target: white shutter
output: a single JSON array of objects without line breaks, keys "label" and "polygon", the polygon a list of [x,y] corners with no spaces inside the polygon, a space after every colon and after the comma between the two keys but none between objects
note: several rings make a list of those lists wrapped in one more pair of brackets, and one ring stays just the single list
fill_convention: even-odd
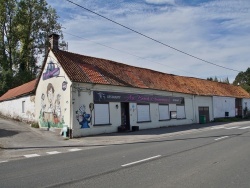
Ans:
[{"label": "white shutter", "polygon": [[177,104],[177,119],[182,119],[186,118],[185,111],[185,107],[183,106],[178,106]]},{"label": "white shutter", "polygon": [[94,108],[95,120],[95,125],[106,124],[110,124],[109,111],[109,104],[94,104]]},{"label": "white shutter", "polygon": [[159,120],[165,120],[169,119],[169,106],[167,105],[159,105]]},{"label": "white shutter", "polygon": [[137,105],[137,112],[138,118],[138,122],[150,121],[151,120],[150,117],[150,108],[148,104],[146,105],[139,105],[141,104]]}]

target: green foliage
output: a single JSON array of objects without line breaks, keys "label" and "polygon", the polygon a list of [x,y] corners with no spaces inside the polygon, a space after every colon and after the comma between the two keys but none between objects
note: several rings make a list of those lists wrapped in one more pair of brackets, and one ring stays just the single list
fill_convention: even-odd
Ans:
[{"label": "green foliage", "polygon": [[235,85],[239,85],[243,88],[248,92],[250,93],[250,68],[249,68],[244,72],[240,72],[236,77],[233,83]]},{"label": "green foliage", "polygon": [[39,128],[39,124],[37,123],[33,123],[32,122],[31,127],[35,128]]},{"label": "green foliage", "polygon": [[228,77],[227,78],[218,80],[218,79],[215,75],[214,79],[213,77],[208,77],[207,80],[212,81],[225,83],[229,84],[230,83]]},{"label": "green foliage", "polygon": [[27,82],[33,79],[37,76],[39,66],[38,58],[42,56],[44,59],[49,45],[48,39],[48,35],[54,32],[62,35],[61,26],[57,21],[58,17],[55,10],[49,6],[45,0],[0,0],[0,76],[0,96],[9,89]]},{"label": "green foliage", "polygon": [[236,117],[229,117],[225,118],[216,118],[215,117],[214,122],[229,122],[242,121],[242,118]]}]

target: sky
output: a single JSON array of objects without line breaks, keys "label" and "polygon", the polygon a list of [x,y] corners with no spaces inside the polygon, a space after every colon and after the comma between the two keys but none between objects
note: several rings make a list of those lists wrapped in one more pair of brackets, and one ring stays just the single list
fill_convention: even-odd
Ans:
[{"label": "sky", "polygon": [[[163,43],[167,46],[158,43],[142,36],[79,7],[65,0],[47,0],[48,4],[55,9],[59,17],[58,21],[62,26],[64,39],[68,44],[68,51],[84,55],[107,59],[130,65],[154,70],[170,74],[206,79],[209,77],[216,77],[222,80],[228,78],[231,84],[239,72],[237,71],[246,71],[250,64],[250,0],[71,0],[71,1],[123,25]],[[234,71],[215,66],[179,52],[181,51],[209,62],[231,69],[238,70]]]}]

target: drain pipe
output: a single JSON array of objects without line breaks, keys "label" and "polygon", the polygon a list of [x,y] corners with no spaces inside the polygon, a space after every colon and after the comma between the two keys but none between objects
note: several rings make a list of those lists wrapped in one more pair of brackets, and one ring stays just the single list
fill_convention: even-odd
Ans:
[{"label": "drain pipe", "polygon": [[193,118],[195,122],[196,123],[197,123],[195,109],[196,109],[195,102],[195,95],[192,95],[193,111]]},{"label": "drain pipe", "polygon": [[73,113],[72,105],[73,101],[72,96],[73,91],[72,93],[73,89],[72,88],[72,84],[71,82],[70,89],[70,118],[69,133],[69,138],[72,139],[73,137],[73,117],[72,113]]}]

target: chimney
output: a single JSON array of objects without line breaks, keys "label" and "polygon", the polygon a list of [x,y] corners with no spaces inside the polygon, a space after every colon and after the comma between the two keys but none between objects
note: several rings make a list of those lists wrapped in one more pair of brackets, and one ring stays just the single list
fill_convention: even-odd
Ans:
[{"label": "chimney", "polygon": [[53,33],[49,35],[50,49],[55,50],[59,50],[59,35],[57,34]]}]

